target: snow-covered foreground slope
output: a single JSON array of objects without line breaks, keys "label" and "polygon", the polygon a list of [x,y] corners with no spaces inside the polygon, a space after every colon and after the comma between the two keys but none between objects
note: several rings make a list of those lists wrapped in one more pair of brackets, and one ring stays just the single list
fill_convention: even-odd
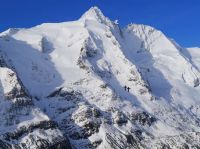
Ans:
[{"label": "snow-covered foreground slope", "polygon": [[[26,91],[32,99],[32,114],[35,116],[26,116],[35,121],[47,118],[46,119],[56,122],[59,129],[57,135],[61,135],[70,140],[72,148],[158,148],[200,147],[199,139],[200,125],[199,115],[200,97],[199,77],[200,79],[199,59],[200,53],[197,49],[193,50],[181,48],[178,44],[168,38],[161,32],[151,27],[143,25],[132,24],[123,29],[120,28],[116,22],[113,22],[106,18],[98,8],[94,7],[87,11],[78,21],[59,23],[47,23],[28,29],[10,29],[0,34],[0,50],[2,54],[6,56],[6,62],[12,67],[6,68],[2,64],[1,77],[1,101],[8,102],[8,99],[4,99],[13,88],[19,88],[22,83]],[[17,75],[18,79],[17,78],[13,81],[8,81],[7,69]],[[19,124],[11,124],[14,130],[21,126],[20,122]],[[7,131],[7,125],[2,125],[1,128]],[[35,115],[36,108],[42,116]],[[124,86],[130,87],[130,91],[125,90]],[[46,134],[46,138],[51,139],[51,135]],[[19,85],[16,85],[16,80],[20,80]],[[20,94],[19,89],[15,93]],[[25,124],[27,118],[23,118]],[[17,96],[12,99],[16,100]]]},{"label": "snow-covered foreground slope", "polygon": [[61,147],[66,148],[70,147],[68,140],[64,137],[62,133],[57,127],[56,122],[53,121],[38,108],[34,106],[34,103],[21,83],[18,79],[16,73],[12,71],[6,63],[5,57],[0,51],[0,116],[1,114],[0,121],[0,149],[25,148],[29,148],[33,149],[38,148],[43,148],[50,147],[54,148]]}]

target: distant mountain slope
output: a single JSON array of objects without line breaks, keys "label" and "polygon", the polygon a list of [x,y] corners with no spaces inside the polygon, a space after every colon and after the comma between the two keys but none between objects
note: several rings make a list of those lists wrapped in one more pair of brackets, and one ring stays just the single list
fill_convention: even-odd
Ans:
[{"label": "distant mountain slope", "polygon": [[[7,57],[6,64],[6,68],[4,68],[2,59],[2,68],[7,70],[8,64],[10,65],[9,70],[16,74],[17,78],[21,83],[33,102],[32,108],[37,109],[51,121],[58,123],[54,131],[59,131],[60,135],[64,138],[64,142],[70,146],[67,141],[69,138],[72,148],[113,148],[117,149],[132,148],[163,148],[200,147],[199,139],[200,123],[199,117],[200,95],[200,79],[199,59],[200,53],[198,49],[184,49],[175,42],[167,37],[161,32],[150,26],[135,24],[131,24],[126,27],[121,29],[117,23],[104,16],[100,10],[96,7],[91,7],[78,21],[59,23],[47,23],[28,29],[10,29],[0,34],[0,52]],[[13,87],[17,87],[16,81],[4,81],[8,77],[2,69],[0,78],[2,84],[6,84],[1,91],[1,96],[4,98]],[[20,94],[20,90],[16,90],[17,94]],[[47,139],[52,138],[47,135]]]}]

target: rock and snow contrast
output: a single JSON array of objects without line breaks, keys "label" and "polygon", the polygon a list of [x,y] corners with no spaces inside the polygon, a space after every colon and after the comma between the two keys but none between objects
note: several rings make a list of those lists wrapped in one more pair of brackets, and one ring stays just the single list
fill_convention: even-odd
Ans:
[{"label": "rock and snow contrast", "polygon": [[[200,48],[183,48],[173,40],[168,38],[160,31],[152,27],[144,25],[131,24],[122,29],[117,22],[105,17],[97,7],[92,7],[78,21],[59,23],[47,23],[28,29],[10,29],[0,34],[0,148],[7,149],[37,148],[82,149],[94,148],[103,149],[128,149],[135,148],[139,149],[186,148],[200,148]],[[125,85],[131,89],[125,90]]]}]

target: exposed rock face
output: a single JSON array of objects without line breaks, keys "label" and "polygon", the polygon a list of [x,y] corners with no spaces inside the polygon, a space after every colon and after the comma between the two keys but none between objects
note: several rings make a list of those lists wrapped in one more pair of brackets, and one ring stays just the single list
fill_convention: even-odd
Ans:
[{"label": "exposed rock face", "polygon": [[120,111],[116,109],[113,109],[113,122],[119,125],[122,125],[127,123],[128,121],[128,120],[125,114],[124,114]]},{"label": "exposed rock face", "polygon": [[95,133],[99,131],[99,128],[101,123],[100,119],[98,119],[100,116],[100,112],[96,109],[91,106],[88,106],[83,105],[79,106],[77,111],[72,115],[72,119],[76,124],[81,123],[82,123],[82,126],[81,127],[83,128],[82,133],[84,138],[87,137],[88,137]]},{"label": "exposed rock face", "polygon": [[130,120],[134,122],[138,123],[142,125],[146,125],[151,126],[154,121],[155,123],[156,119],[145,112],[141,112],[143,113],[131,113],[130,116]]},{"label": "exposed rock face", "polygon": [[140,142],[140,140],[134,133],[132,134],[125,134],[122,132],[116,129],[111,128],[113,127],[107,126],[106,125],[104,126],[106,131],[105,138],[106,142],[110,145],[111,148],[120,149],[127,148],[125,149],[137,148],[135,149],[143,148],[143,146]]},{"label": "exposed rock face", "polygon": [[[92,147],[97,146],[102,142],[96,141],[92,142],[86,141],[90,136],[94,134],[99,132],[99,129],[102,122],[101,117],[102,119],[102,113],[96,108],[92,106],[84,100],[84,98],[81,93],[72,89],[64,88],[60,88],[48,96],[48,97],[45,102],[49,105],[45,108],[47,109],[54,112],[49,116],[56,121],[58,121],[58,127],[72,140],[80,143],[75,145],[81,147]],[[80,144],[84,139],[86,142],[86,144]],[[57,107],[56,108],[55,103],[58,105],[63,105],[63,107],[61,106]]]},{"label": "exposed rock face", "polygon": [[152,142],[147,145],[149,145],[148,148],[153,148],[158,149],[169,148],[169,149],[173,148],[188,149],[192,148],[197,149],[200,147],[199,142],[200,134],[198,133],[190,132],[192,133],[188,133],[175,136],[171,137],[166,137],[150,140],[152,141],[148,140],[145,140]]},{"label": "exposed rock face", "polygon": [[[102,111],[99,109],[89,104],[84,98],[82,94],[78,91],[74,90],[71,88],[60,88],[55,91],[49,95],[45,101],[45,105],[49,105],[44,108],[49,110],[53,114],[49,117],[58,122],[58,127],[69,137],[72,142],[77,142],[73,145],[78,148],[92,148],[103,147],[106,143],[111,148],[117,148],[121,149],[126,148],[143,148],[144,145],[142,145],[141,140],[143,140],[142,131],[139,130],[131,131],[131,133],[123,133],[117,129],[112,126],[116,125],[120,127],[126,126],[129,123],[134,123],[138,125],[149,127],[155,122],[155,119],[145,112],[138,112],[130,114],[126,114],[114,107],[112,107],[106,111]],[[89,139],[101,132],[103,130],[104,132],[102,138],[98,137],[97,135],[95,139]],[[104,89],[106,88],[100,85],[100,88]]]}]

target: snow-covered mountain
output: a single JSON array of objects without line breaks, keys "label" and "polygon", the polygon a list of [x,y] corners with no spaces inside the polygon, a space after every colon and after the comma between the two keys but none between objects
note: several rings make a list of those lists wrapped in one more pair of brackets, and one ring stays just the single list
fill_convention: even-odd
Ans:
[{"label": "snow-covered mountain", "polygon": [[97,7],[91,7],[78,21],[59,23],[47,23],[27,29],[10,29],[0,34],[0,112],[1,116],[0,133],[0,148],[84,148],[106,148],[122,149],[129,148],[187,148],[200,148],[200,79],[200,48],[183,48],[173,40],[168,38],[160,31],[152,27],[144,25],[131,24],[122,29],[117,22],[105,17]]}]

